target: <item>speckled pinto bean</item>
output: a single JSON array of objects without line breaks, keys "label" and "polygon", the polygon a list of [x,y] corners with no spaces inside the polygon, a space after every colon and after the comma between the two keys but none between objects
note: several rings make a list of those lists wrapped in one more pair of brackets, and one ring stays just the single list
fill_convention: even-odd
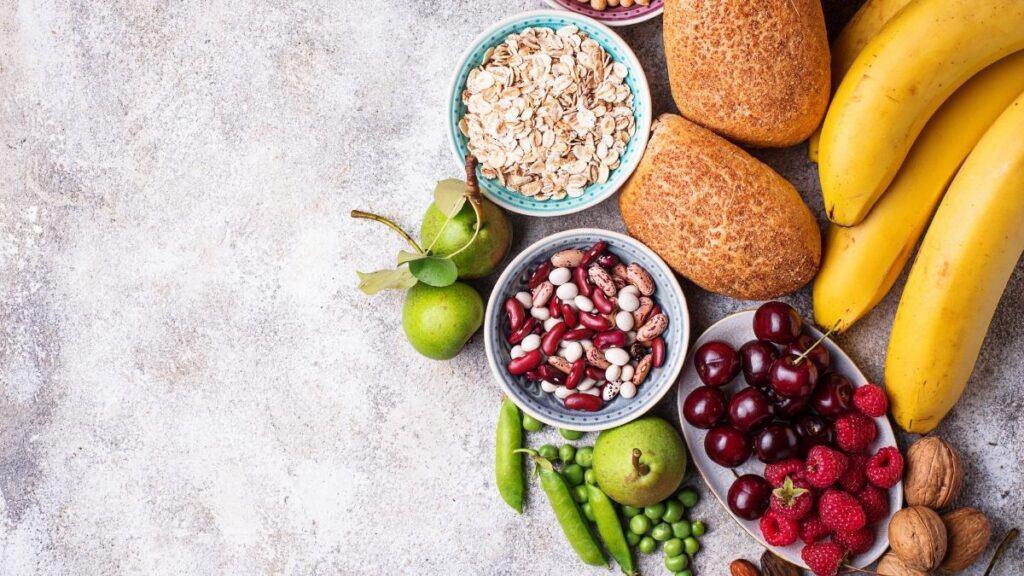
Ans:
[{"label": "speckled pinto bean", "polygon": [[566,359],[559,356],[550,356],[548,359],[548,363],[556,369],[564,374],[568,374],[571,370],[571,364]]},{"label": "speckled pinto bean", "polygon": [[550,282],[545,280],[536,287],[532,289],[534,307],[542,307],[546,305],[554,293],[555,289],[553,284]]},{"label": "speckled pinto bean", "polygon": [[631,382],[636,386],[640,386],[646,378],[652,366],[653,358],[653,354],[647,354],[639,361],[632,377]]},{"label": "speckled pinto bean", "polygon": [[567,249],[556,253],[550,259],[552,266],[569,268],[578,267],[582,261],[584,256],[584,251],[577,249]]},{"label": "speckled pinto bean", "polygon": [[655,285],[653,280],[648,272],[643,267],[635,263],[631,263],[627,268],[627,278],[630,284],[636,287],[643,296],[651,296],[655,290]]},{"label": "speckled pinto bean", "polygon": [[667,328],[668,322],[667,316],[659,312],[658,314],[651,316],[637,332],[637,339],[645,342],[650,341],[659,336]]},{"label": "speckled pinto bean", "polygon": [[591,265],[588,271],[588,278],[604,295],[610,297],[617,294],[617,289],[611,275],[605,269],[598,265]]},{"label": "speckled pinto bean", "polygon": [[603,370],[607,369],[611,364],[605,357],[603,352],[599,348],[593,347],[587,350],[586,355],[587,362],[591,365]]}]

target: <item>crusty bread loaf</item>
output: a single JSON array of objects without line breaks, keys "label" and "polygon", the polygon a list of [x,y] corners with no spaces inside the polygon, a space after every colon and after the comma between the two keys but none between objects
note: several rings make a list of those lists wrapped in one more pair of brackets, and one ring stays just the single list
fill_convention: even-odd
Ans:
[{"label": "crusty bread loaf", "polygon": [[795,144],[807,138],[822,121],[830,93],[830,53],[820,0],[760,0],[753,2],[734,0],[665,0],[663,20],[664,42],[672,94],[681,113],[688,118],[726,137],[751,146],[782,147]]},{"label": "crusty bread loaf", "polygon": [[793,292],[811,280],[819,267],[821,252],[820,233],[815,219],[793,186],[773,170],[728,141],[678,115],[664,114],[655,121],[653,134],[639,166],[623,188],[619,206],[628,232],[658,253],[674,270],[707,290],[736,298],[763,300]]}]

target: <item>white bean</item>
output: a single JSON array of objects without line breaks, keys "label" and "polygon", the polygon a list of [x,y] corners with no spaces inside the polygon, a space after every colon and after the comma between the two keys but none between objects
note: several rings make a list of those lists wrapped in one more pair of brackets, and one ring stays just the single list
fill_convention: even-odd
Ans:
[{"label": "white bean", "polygon": [[549,318],[544,321],[543,326],[545,332],[549,331],[556,325],[563,320],[556,318]]},{"label": "white bean", "polygon": [[634,397],[637,393],[637,389],[635,385],[631,382],[624,382],[621,386],[619,392],[622,397],[629,399]]},{"label": "white bean", "polygon": [[621,366],[612,364],[606,368],[605,375],[605,379],[610,382],[612,381],[616,381],[620,378],[621,372]]},{"label": "white bean", "polygon": [[584,350],[583,345],[577,341],[564,341],[562,345],[562,356],[569,362],[574,362],[583,356]]},{"label": "white bean", "polygon": [[604,350],[605,359],[614,365],[621,367],[629,363],[630,357],[628,352],[621,348],[614,347]]},{"label": "white bean", "polygon": [[573,300],[578,294],[578,288],[575,283],[568,282],[557,287],[556,294],[559,299],[564,302]]},{"label": "white bean", "polygon": [[625,381],[629,381],[633,377],[635,369],[631,364],[628,364],[624,366],[623,365],[620,376],[620,380]]},{"label": "white bean", "polygon": [[635,285],[629,284],[619,290],[618,295],[620,297],[626,293],[631,293],[639,297],[639,290]]},{"label": "white bean", "polygon": [[632,330],[635,322],[632,313],[621,309],[615,316],[615,324],[618,329],[625,332]]},{"label": "white bean", "polygon": [[584,339],[579,341],[579,342],[582,346],[584,350],[585,351],[590,349],[594,347],[592,340],[588,339]]},{"label": "white bean", "polygon": [[638,297],[634,294],[630,292],[620,293],[617,302],[621,310],[628,312],[632,312],[638,309],[640,305]]},{"label": "white bean", "polygon": [[523,351],[527,352],[538,349],[541,344],[541,339],[540,335],[536,334],[528,334],[521,342],[521,347]]},{"label": "white bean", "polygon": [[560,399],[564,399],[574,393],[574,391],[569,389],[564,386],[557,386],[554,392],[555,396]]},{"label": "white bean", "polygon": [[576,306],[580,311],[588,313],[593,311],[594,305],[592,301],[589,297],[583,295],[579,295],[574,298],[574,302]]},{"label": "white bean", "polygon": [[517,293],[516,292],[515,297],[524,308],[528,309],[533,307],[533,302],[532,293],[525,291],[521,291]]},{"label": "white bean", "polygon": [[550,311],[545,307],[535,307],[530,310],[531,316],[539,320],[547,320],[550,316]]},{"label": "white bean", "polygon": [[[510,354],[512,359],[517,359],[522,357],[526,355],[527,350],[521,345],[516,345],[511,349]],[[539,340],[538,342],[538,348],[539,346]]]},{"label": "white bean", "polygon": [[541,380],[541,388],[544,392],[549,393],[553,393],[559,386],[547,380]]},{"label": "white bean", "polygon": [[594,396],[600,396],[600,390],[596,388],[591,388],[586,390],[582,390],[581,393],[582,393]]},{"label": "white bean", "polygon": [[568,268],[562,267],[554,268],[549,274],[548,279],[554,286],[560,286],[570,281],[571,277],[571,272]]},{"label": "white bean", "polygon": [[579,384],[577,388],[581,391],[586,391],[592,389],[596,384],[596,380],[589,378],[584,378]]}]

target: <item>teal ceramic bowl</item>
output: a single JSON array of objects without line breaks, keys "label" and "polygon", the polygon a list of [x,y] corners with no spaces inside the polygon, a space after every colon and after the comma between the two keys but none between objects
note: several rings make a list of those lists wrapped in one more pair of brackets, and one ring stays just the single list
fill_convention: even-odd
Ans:
[{"label": "teal ceramic bowl", "polygon": [[558,200],[538,201],[505,188],[496,180],[480,178],[481,188],[486,197],[505,209],[525,215],[545,217],[564,215],[580,211],[597,204],[614,194],[625,182],[638,165],[648,140],[652,119],[651,96],[646,76],[634,53],[622,39],[608,27],[588,17],[562,10],[540,10],[521,13],[496,23],[477,37],[462,57],[451,81],[448,105],[448,128],[451,150],[459,166],[464,166],[464,158],[469,152],[466,138],[457,127],[466,110],[461,98],[470,71],[482,63],[484,54],[490,48],[502,43],[508,35],[530,27],[560,28],[567,25],[574,25],[600,44],[613,60],[626,66],[628,71],[625,81],[633,94],[634,106],[635,133],[620,158],[620,166],[611,172],[606,182],[592,184],[577,198],[568,197]]}]

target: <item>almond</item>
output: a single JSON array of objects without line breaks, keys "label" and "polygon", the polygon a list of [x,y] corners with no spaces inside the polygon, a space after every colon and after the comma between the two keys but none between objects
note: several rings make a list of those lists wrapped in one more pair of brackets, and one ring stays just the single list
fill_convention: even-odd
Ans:
[{"label": "almond", "polygon": [[730,572],[731,576],[761,576],[761,572],[750,562],[744,559],[736,559],[730,565]]}]

